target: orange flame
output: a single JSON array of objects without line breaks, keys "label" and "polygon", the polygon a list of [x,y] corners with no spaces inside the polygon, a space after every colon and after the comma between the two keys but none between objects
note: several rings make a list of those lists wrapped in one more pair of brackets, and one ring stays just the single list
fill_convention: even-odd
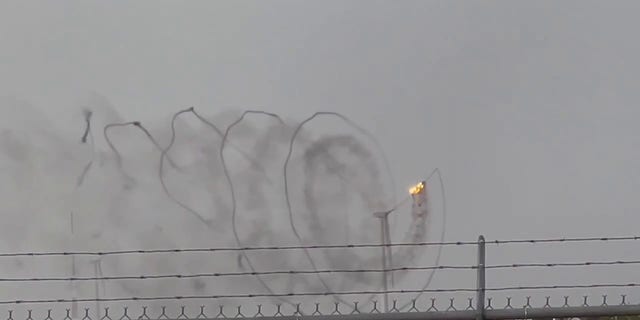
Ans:
[{"label": "orange flame", "polygon": [[420,193],[424,190],[425,186],[424,182],[421,182],[413,186],[409,189],[409,193],[412,195],[416,195]]}]

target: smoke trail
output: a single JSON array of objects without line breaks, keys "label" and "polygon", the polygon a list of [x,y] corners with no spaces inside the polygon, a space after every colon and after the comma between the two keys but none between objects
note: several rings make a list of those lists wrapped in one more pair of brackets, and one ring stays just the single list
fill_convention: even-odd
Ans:
[{"label": "smoke trail", "polygon": [[91,129],[91,121],[92,111],[85,109],[84,112],[85,119],[86,125],[84,133],[82,136],[81,141],[82,143],[86,143],[87,137],[90,133]]},{"label": "smoke trail", "polygon": [[[143,132],[156,148],[161,152],[164,150],[150,133],[140,122],[137,121],[132,124],[142,130]],[[180,169],[179,168],[173,161],[170,157],[166,156],[167,159],[169,163],[173,168],[174,169],[179,171]]]},{"label": "smoke trail", "polygon": [[[304,159],[306,179],[304,190],[305,199],[310,213],[310,230],[316,239],[321,239],[325,241],[335,237],[321,227],[319,209],[328,203],[338,205],[337,199],[330,195],[323,199],[317,199],[314,195],[319,176],[324,177],[331,175],[338,175],[343,185],[347,185],[357,194],[367,207],[367,212],[375,212],[380,209],[381,205],[377,200],[378,196],[376,191],[381,189],[378,183],[377,170],[371,154],[351,136],[345,136],[341,135],[324,138],[310,145],[304,154]],[[346,148],[347,154],[341,152],[341,156],[351,155],[355,157],[355,163],[340,162],[329,153],[331,147]],[[347,199],[346,192],[336,190],[335,193]],[[371,228],[372,224],[367,226],[358,226],[360,230]],[[372,221],[368,215],[364,221]],[[325,171],[320,171],[324,167]]]},{"label": "smoke trail", "polygon": [[133,125],[137,122],[126,122],[124,123],[116,123],[108,124],[104,127],[103,132],[104,137],[108,145],[116,157],[116,163],[119,171],[123,176],[125,180],[125,186],[124,184],[125,189],[131,189],[135,184],[135,180],[124,170],[122,162],[122,157],[119,151],[114,145],[109,137],[108,132],[111,128],[118,127],[123,127]]},{"label": "smoke trail", "polygon": [[[442,222],[440,239],[439,240],[441,243],[445,241],[446,223],[447,212],[446,203],[447,203],[446,198],[445,187],[443,178],[440,169],[436,167],[431,173],[425,181],[429,181],[435,174],[436,176],[437,174],[441,190],[442,204]],[[424,291],[431,283],[435,275],[436,269],[433,269],[429,274],[425,283],[421,289]],[[439,244],[434,265],[438,266],[440,262],[443,246]],[[412,304],[408,302],[399,308],[399,310],[405,309],[412,305]],[[417,300],[421,296],[423,292],[416,294],[413,300]]]},{"label": "smoke trail", "polygon": [[[252,110],[248,110],[243,112],[239,118],[228,126],[223,135],[219,153],[225,176],[230,190],[230,194],[232,205],[231,214],[232,212],[232,232],[238,247],[243,247],[242,241],[241,241],[237,230],[236,219],[237,203],[234,185],[227,167],[224,155],[224,149],[231,129],[238,124],[249,114],[260,114],[277,119],[280,123],[284,123],[278,115],[264,111]],[[241,252],[242,257],[252,272],[256,272],[253,262],[245,251]],[[259,275],[255,275],[256,278],[267,292],[272,293],[274,292]],[[291,302],[282,298],[278,299],[293,306],[296,306]]]},{"label": "smoke trail", "polygon": [[[334,112],[317,112],[300,123],[294,131],[289,144],[289,150],[284,164],[283,173],[284,179],[285,199],[286,205],[289,215],[290,226],[295,236],[298,240],[300,244],[304,245],[304,242],[295,225],[291,204],[289,196],[288,177],[287,178],[288,165],[290,161],[296,137],[305,124],[311,121],[318,116],[323,115],[334,116],[339,118],[358,131],[370,138],[378,148],[378,149],[382,151],[382,149],[376,139],[368,132],[341,114]],[[316,264],[308,250],[305,249],[304,251],[307,258],[313,269],[317,270]],[[331,291],[324,279],[317,273],[317,277],[327,291]],[[388,173],[390,173],[390,167],[383,151],[381,152]],[[335,296],[333,297],[344,304],[351,305],[339,297]],[[392,175],[389,174],[393,186],[392,190],[395,190],[395,184]]]},{"label": "smoke trail", "polygon": [[191,112],[194,108],[190,108],[179,111],[173,115],[171,123],[171,136],[170,141],[166,148],[162,149],[158,174],[162,188],[165,193],[169,199],[185,210],[193,215],[210,228],[215,229],[212,221],[204,218],[204,216],[199,213],[195,210],[191,208],[176,198],[171,194],[164,180],[164,160],[169,150],[175,142],[176,135],[175,126],[175,121],[180,115],[184,113]]},{"label": "smoke trail", "polygon": [[[226,180],[220,179],[221,173],[217,163],[218,154],[213,158],[214,165],[211,164],[210,146],[201,149],[201,134],[209,135],[207,131],[191,132],[191,128],[182,127],[181,114],[172,120],[171,132],[167,128],[163,128],[162,134],[171,133],[171,142],[167,145],[161,135],[152,136],[143,126],[138,127],[154,146],[153,155],[158,148],[161,152],[160,168],[149,166],[147,156],[141,157],[140,146],[145,146],[145,141],[141,142],[136,136],[136,141],[131,141],[128,137],[122,138],[115,128],[104,127],[106,144],[101,141],[98,136],[94,136],[94,128],[105,126],[104,120],[101,110],[92,109],[91,115],[84,114],[85,127],[82,139],[74,134],[72,138],[84,140],[84,144],[79,146],[70,141],[59,139],[51,144],[49,140],[36,140],[33,132],[29,131],[15,141],[17,146],[26,150],[22,156],[19,149],[17,153],[3,155],[10,161],[6,173],[18,176],[26,187],[35,186],[46,177],[51,180],[49,184],[57,189],[46,191],[47,186],[35,191],[31,198],[35,198],[35,192],[44,192],[51,198],[66,198],[68,192],[73,201],[74,212],[80,213],[77,217],[85,221],[78,221],[82,227],[74,245],[94,249],[96,244],[100,247],[105,246],[110,248],[123,246],[132,247],[153,248],[171,246],[201,246],[203,242],[208,244],[212,237],[230,236],[231,230],[213,233],[207,231],[185,234],[185,230],[192,230],[198,225],[202,225],[199,220],[192,219],[170,213],[176,207],[169,202],[171,197],[164,197],[167,191],[205,216],[210,211],[208,202],[200,202],[200,198],[191,198],[194,193],[202,193],[208,200],[212,198],[207,193],[213,193],[214,212],[230,212],[221,208],[228,206],[235,213],[236,235],[244,244],[251,245],[255,242],[277,240],[274,235],[284,235],[263,224],[268,214],[272,214],[272,204],[282,205],[280,191],[280,181],[276,181],[275,188],[266,189],[267,181],[273,177],[262,168],[269,168],[277,161],[277,167],[281,165],[281,148],[286,148],[288,141],[290,150],[294,146],[299,149],[303,146],[303,157],[298,157],[300,150],[296,149],[296,153],[290,152],[289,180],[284,179],[285,184],[306,179],[304,189],[291,189],[290,199],[296,209],[299,194],[304,190],[306,198],[300,198],[309,206],[317,206],[313,209],[319,213],[316,218],[324,223],[325,219],[340,219],[335,215],[323,215],[330,207],[341,209],[340,204],[347,201],[351,205],[356,204],[362,208],[360,198],[372,199],[370,202],[364,201],[364,208],[378,208],[374,201],[377,194],[382,194],[382,187],[388,188],[389,184],[380,183],[385,176],[383,172],[377,173],[375,169],[383,167],[374,165],[375,149],[369,148],[369,144],[359,144],[360,139],[337,136],[312,141],[304,134],[306,130],[299,129],[293,143],[290,139],[294,127],[269,122],[268,130],[252,131],[248,134],[239,124],[222,132],[206,119],[194,114],[201,121],[213,130],[213,134],[222,137],[223,145],[218,146],[216,138],[214,149],[227,148],[223,150],[216,150],[226,162],[224,166],[231,171],[226,174]],[[102,267],[106,273],[114,273],[114,268],[117,272],[130,273],[133,268],[144,268],[144,273],[152,271],[163,273],[182,272],[182,268],[195,268],[213,263],[216,267],[223,266],[234,268],[237,260],[206,257],[191,257],[183,260],[173,261],[168,258],[153,258],[149,260],[138,259],[104,259]],[[127,285],[118,283],[107,288],[107,293],[114,294],[118,291],[127,290],[133,295],[145,295],[145,291],[156,293],[165,292],[174,293],[182,288],[171,282],[157,282],[150,281]],[[286,255],[272,255],[265,260],[257,253],[249,253],[254,268],[269,268],[272,259],[284,264],[298,263],[308,267],[306,259],[293,259]],[[336,183],[326,184],[327,181],[339,181],[339,187],[350,193],[346,196],[351,196],[351,189],[357,193],[351,198],[340,199],[337,203],[325,205],[318,201],[324,196],[320,193],[329,190]],[[308,243],[310,235],[315,239],[324,239],[328,241],[327,235],[317,234],[327,227],[307,232],[305,228],[313,228],[318,225],[311,220],[299,220],[303,217],[298,214],[295,226]],[[29,237],[18,233],[18,238],[24,237],[26,241],[30,237],[48,243],[44,245],[57,245],[50,235],[58,236],[60,228],[54,224],[45,234],[33,231],[36,227],[28,231]],[[132,190],[113,190],[113,185],[122,182],[118,169],[129,172],[136,180],[136,187]],[[288,276],[289,284],[302,285],[318,289],[313,291],[322,291],[320,284],[315,278],[305,277],[300,280],[296,277]],[[262,276],[263,280],[275,291],[287,290],[285,279],[274,279]],[[51,206],[51,201],[46,199],[47,211],[65,212],[64,220],[67,224],[68,202],[59,208]],[[221,190],[231,181],[233,183],[233,203],[229,204],[227,198]],[[367,233],[356,229],[361,226],[351,221],[350,232],[358,237]],[[203,290],[201,283],[187,283],[183,290]],[[311,251],[319,267],[323,267],[326,262],[321,253],[317,254]],[[246,289],[260,292],[265,290],[256,286],[255,279],[251,278]],[[235,172],[232,160],[241,160],[242,172]],[[77,194],[73,190],[76,177],[83,166],[87,166],[76,184]],[[160,174],[161,183],[167,183],[163,188],[165,194],[158,188],[156,172]],[[341,284],[361,283],[360,279],[349,277]],[[239,156],[229,153],[229,148],[235,148],[236,145],[245,146],[246,141],[246,148],[237,148]],[[23,212],[39,210],[43,208],[27,204]],[[87,164],[88,156],[84,154],[90,145],[92,150],[91,165]],[[305,175],[293,175],[293,168],[306,170]],[[232,285],[226,289],[240,289],[238,280],[234,279]],[[84,267],[84,262],[79,261],[79,272],[92,272]],[[105,160],[109,166],[108,171],[97,170]],[[123,121],[116,119],[111,119],[105,122],[115,122],[113,126],[121,125]],[[80,294],[92,294],[87,287],[82,286]],[[3,149],[12,140],[2,137]],[[66,262],[65,266],[60,266],[56,271],[63,270],[67,273],[69,267]],[[188,174],[191,181],[183,183],[183,174]],[[331,177],[322,177],[323,169],[330,173]],[[140,174],[141,170],[151,169],[151,174]],[[244,256],[240,256],[245,267],[249,268]],[[191,166],[191,159],[196,159],[197,167]],[[60,197],[54,192],[64,192],[66,197]],[[189,165],[182,161],[183,157],[188,157]],[[196,153],[182,151],[194,148]],[[340,262],[334,259],[327,262],[333,264]],[[218,229],[223,223],[213,223]],[[230,237],[224,241],[230,243],[234,240]],[[288,233],[289,226],[285,225],[283,229]],[[336,286],[330,280],[329,283],[335,290]],[[189,134],[189,138],[185,140],[183,134]],[[366,152],[367,156],[360,155],[360,151]],[[67,183],[69,173],[73,178]],[[109,240],[105,241],[105,235],[110,235]],[[32,294],[47,294],[39,291]],[[19,204],[15,201],[6,205]],[[147,126],[154,133],[155,128]],[[400,251],[396,257],[403,257]],[[205,170],[211,170],[212,174],[206,173]],[[151,216],[149,212],[160,214]],[[111,162],[118,164],[117,169]],[[251,182],[245,187],[246,180]],[[157,194],[151,194],[157,188]],[[278,224],[278,220],[274,220],[273,224]],[[364,261],[361,257],[355,261]],[[216,214],[213,222],[220,215]],[[312,283],[301,283],[308,280]],[[136,125],[134,121],[128,125]],[[4,243],[12,243],[15,239]],[[169,161],[170,167],[164,161]],[[201,189],[201,184],[207,185]],[[52,216],[47,212],[47,218]],[[57,137],[52,133],[51,138]],[[171,170],[172,166],[178,171]],[[181,175],[174,175],[177,171]],[[250,151],[245,153],[242,149]],[[179,180],[172,181],[175,177]],[[43,158],[42,162],[37,158]],[[281,224],[276,227],[282,228]],[[238,144],[233,143],[240,140]],[[79,121],[73,124],[78,125]],[[181,287],[183,282],[179,282]]]},{"label": "smoke trail", "polygon": [[[134,126],[141,130],[154,146],[162,153],[163,149],[158,143],[155,139],[145,127],[138,121],[132,121],[130,122],[119,123],[115,123],[107,124],[104,128],[103,133],[106,141],[113,152],[116,156],[116,162],[120,171],[124,176],[126,180],[130,183],[129,185],[125,184],[125,188],[130,188],[132,184],[135,184],[135,180],[128,174],[124,171],[122,161],[122,156],[114,145],[109,137],[108,132],[111,128],[117,127]],[[178,170],[178,168],[172,160],[168,156],[167,159],[174,169]]]},{"label": "smoke trail", "polygon": [[[233,176],[234,186],[241,182],[243,187],[236,188],[237,191],[242,190],[247,198],[238,199],[238,204],[242,205],[243,211],[254,212],[259,211],[259,215],[251,215],[242,220],[238,214],[237,225],[238,230],[264,230],[267,225],[271,225],[270,232],[250,232],[242,239],[246,245],[277,245],[284,241],[283,232],[276,230],[284,226],[279,221],[283,203],[276,200],[282,200],[281,196],[282,188],[280,184],[274,186],[269,176],[259,174],[255,170],[244,170]],[[286,145],[292,132],[292,127],[279,121],[271,121],[261,132],[256,132],[254,142],[246,147],[252,150],[252,156],[256,159],[260,159],[262,165],[270,169],[274,166],[281,167],[286,149]],[[277,257],[273,255],[256,252],[250,254],[255,265],[271,269],[292,268],[294,264],[304,263],[304,258],[300,259],[294,255],[282,257]],[[269,279],[269,283],[273,289],[290,291],[294,290],[293,286],[307,290],[321,290],[310,277],[298,277],[291,275],[283,279]],[[276,212],[272,212],[270,202],[274,201],[278,208]],[[264,181],[265,176],[270,187],[260,182]],[[251,225],[245,226],[240,222],[244,221]],[[288,227],[281,231],[289,231]],[[285,289],[281,285],[287,284]],[[239,130],[236,126],[233,131]]]},{"label": "smoke trail", "polygon": [[[264,174],[268,182],[272,184],[272,181],[269,179],[265,169],[260,163],[244,151],[233,144],[229,143],[230,147],[241,154],[245,160],[251,163],[252,166],[257,169]],[[221,139],[224,135],[219,128],[195,111],[193,107],[189,110],[201,121],[206,125],[214,130],[218,135]]]},{"label": "smoke trail", "polygon": [[84,181],[87,174],[94,162],[95,156],[95,143],[91,129],[91,121],[92,111],[85,109],[84,111],[85,121],[86,125],[84,133],[82,136],[81,141],[84,145],[89,137],[90,141],[91,153],[91,158],[89,162],[85,166],[77,180],[76,187],[80,187]]},{"label": "smoke trail", "polygon": [[[176,136],[175,122],[179,116],[185,113],[191,113],[195,115],[197,119],[212,129],[221,137],[223,137],[223,133],[219,129],[219,128],[195,111],[196,110],[192,107],[179,111],[173,115],[171,122],[171,136],[169,144],[164,148],[162,150],[158,175],[163,189],[166,195],[175,203],[185,210],[196,216],[198,219],[212,229],[215,229],[212,221],[204,218],[204,216],[184,203],[179,200],[174,196],[169,191],[164,178],[164,159],[167,155],[169,151],[174,145]],[[245,152],[232,144],[228,144],[241,154],[245,159],[251,163],[253,167],[257,169],[268,178],[266,171],[257,161]]]},{"label": "smoke trail", "polygon": [[[337,190],[321,199],[316,197],[316,188],[326,186],[318,179],[323,177],[327,178],[331,175],[338,176],[343,187],[347,186],[358,195],[370,213],[378,212],[384,205],[379,202],[379,190],[383,190],[379,180],[378,170],[372,154],[352,136],[346,135],[337,135],[320,139],[309,146],[304,153],[304,160],[306,179],[304,194],[309,214],[309,230],[316,241],[320,240],[324,243],[337,237],[334,233],[332,228],[324,228],[320,216],[331,219],[330,215],[321,215],[319,211],[323,208],[327,213],[345,209],[341,206],[341,202],[349,202],[353,199],[346,190]],[[356,268],[360,265],[372,265],[378,257],[372,257],[364,261],[354,252],[330,251],[323,251],[326,259],[334,269]],[[370,230],[364,234],[367,239],[360,242],[371,243],[375,240],[371,231],[375,229],[376,221],[373,215],[365,215],[357,226],[357,230]],[[375,282],[373,274],[356,274],[340,281],[341,286],[353,287],[354,283],[367,284]],[[330,225],[348,222],[349,214],[334,217],[330,220],[324,222]],[[346,158],[341,161],[329,151],[333,148],[339,148],[341,157],[353,156],[350,163]],[[371,302],[376,296],[372,295],[367,299],[366,303]]]}]

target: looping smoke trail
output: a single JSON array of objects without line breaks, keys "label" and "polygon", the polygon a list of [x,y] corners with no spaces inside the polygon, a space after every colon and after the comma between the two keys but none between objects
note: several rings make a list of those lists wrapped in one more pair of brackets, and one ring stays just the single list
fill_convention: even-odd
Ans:
[{"label": "looping smoke trail", "polygon": [[[441,243],[443,243],[445,239],[447,210],[446,207],[446,198],[445,187],[441,172],[439,168],[435,168],[430,174],[425,181],[429,181],[435,174],[436,176],[437,174],[441,190],[442,206],[442,218],[441,235],[439,241]],[[430,273],[426,281],[421,290],[421,292],[416,295],[413,300],[417,300],[424,292],[431,283],[437,269],[433,269]],[[437,266],[439,265],[443,247],[443,246],[439,244],[434,265]],[[412,303],[407,303],[398,309],[402,310],[412,305]]]},{"label": "looping smoke trail", "polygon": [[[144,132],[144,133],[157,149],[162,152],[164,150],[163,149],[155,139],[145,127],[139,122],[134,122],[133,125],[137,127]],[[169,156],[166,156],[169,163],[174,169],[180,171],[179,167],[177,166]]]},{"label": "looping smoke trail", "polygon": [[92,111],[88,110],[84,110],[85,120],[86,125],[84,133],[81,139],[81,143],[86,143],[88,138],[90,139],[91,157],[90,161],[86,164],[77,180],[76,187],[80,187],[84,181],[85,177],[92,166],[95,158],[95,143],[91,129],[91,121]]},{"label": "looping smoke trail", "polygon": [[[305,172],[313,174],[317,174],[315,166],[318,164],[323,164],[345,184],[354,188],[355,191],[365,203],[374,207],[369,207],[374,217],[383,216],[387,216],[394,211],[405,202],[412,197],[408,195],[401,202],[394,205],[391,209],[379,212],[376,204],[377,196],[367,191],[376,190],[377,170],[372,160],[372,155],[352,137],[342,135],[332,136],[333,137],[324,138],[312,143],[305,152]],[[367,177],[375,179],[367,182],[361,181],[364,185],[356,186],[352,184],[351,178],[348,179],[343,175],[344,165],[331,155],[329,148],[333,146],[345,148],[357,158],[358,168],[366,170],[362,172],[365,176],[359,178],[355,176],[353,178],[360,180]],[[307,177],[307,182],[304,189],[305,198],[311,215],[309,218],[312,225],[320,225],[320,217],[317,211],[318,205],[313,195],[313,184],[310,184],[311,178],[315,181],[315,176]],[[310,231],[314,234],[314,238],[324,238],[324,232],[319,232],[320,228],[311,227]],[[354,279],[356,282],[369,284],[374,280],[369,277],[362,276]],[[388,247],[384,252],[393,266],[393,261],[391,253]],[[388,230],[388,223],[384,223],[382,233],[391,234]],[[372,264],[376,262],[366,259],[359,262],[361,264]],[[372,294],[365,303],[370,303],[376,298]],[[335,260],[331,257],[327,256],[329,262]],[[393,273],[391,273],[392,286],[393,284]],[[343,281],[342,284],[347,285],[347,281]]]},{"label": "looping smoke trail", "polygon": [[223,136],[223,132],[215,125],[211,122],[202,116],[196,111],[194,107],[191,107],[189,111],[194,114],[197,118],[211,128],[221,137]]},{"label": "looping smoke trail", "polygon": [[132,125],[138,121],[132,121],[134,122],[114,123],[108,124],[104,127],[103,132],[104,137],[111,150],[112,150],[116,157],[116,163],[119,170],[124,177],[127,182],[124,187],[128,187],[130,183],[135,183],[135,180],[123,169],[122,160],[122,156],[114,145],[109,137],[108,133],[111,128],[128,126]]},{"label": "looping smoke trail", "polygon": [[[320,139],[312,143],[307,149],[304,154],[305,162],[305,172],[307,172],[307,181],[304,188],[304,192],[307,204],[311,213],[311,217],[315,223],[319,223],[318,216],[316,208],[317,206],[311,190],[314,186],[311,182],[312,179],[308,176],[310,173],[317,173],[315,169],[318,164],[322,164],[340,179],[343,184],[353,188],[363,201],[370,205],[373,200],[371,196],[367,191],[370,187],[364,188],[361,186],[355,186],[350,179],[344,176],[344,166],[335,158],[330,153],[329,148],[333,146],[342,147],[346,147],[350,153],[361,158],[358,162],[358,167],[370,170],[366,176],[373,177],[377,177],[375,165],[371,161],[372,157],[371,154],[350,136],[339,135]],[[372,184],[366,183],[367,186],[371,186]],[[311,228],[312,232],[317,229]]]},{"label": "looping smoke trail", "polygon": [[[361,133],[368,137],[376,146],[381,153],[384,162],[385,168],[392,182],[392,188],[395,194],[395,184],[388,161],[383,150],[375,137],[366,130],[362,128],[348,118],[337,112],[324,112],[317,112],[300,123],[296,128],[290,140],[289,149],[284,165],[283,174],[284,178],[285,200],[289,216],[290,225],[295,236],[302,246],[304,245],[303,240],[296,228],[293,217],[293,213],[289,196],[288,179],[287,173],[288,169],[288,165],[293,152],[293,148],[296,137],[305,124],[311,121],[315,118],[322,115],[334,116],[341,119]],[[305,249],[304,251],[307,258],[314,271],[318,269],[309,251]],[[319,273],[317,277],[327,291],[332,291]],[[345,304],[352,305],[338,296],[334,296],[335,299]],[[393,200],[395,203],[395,195]]]},{"label": "looping smoke trail", "polygon": [[[236,227],[237,203],[233,182],[225,161],[224,149],[228,144],[229,148],[234,146],[228,139],[231,130],[249,114],[261,114],[276,118],[280,123],[285,124],[277,114],[261,111],[245,111],[240,118],[227,127],[223,134],[216,126],[197,113],[193,107],[178,112],[172,117],[171,127],[172,133],[170,142],[165,148],[161,147],[150,133],[138,121],[109,124],[104,127],[104,136],[109,146],[116,156],[116,161],[119,169],[128,179],[134,180],[123,171],[122,157],[108,136],[108,131],[111,127],[133,125],[142,130],[156,148],[161,151],[159,175],[162,186],[167,196],[181,207],[195,215],[208,225],[205,219],[198,213],[176,199],[171,194],[164,181],[164,161],[167,160],[174,169],[180,170],[170,158],[168,152],[175,143],[176,134],[175,121],[183,113],[192,112],[198,119],[211,128],[222,138],[219,152],[226,179],[230,188],[232,204],[232,226],[234,237],[238,246],[243,247]],[[295,225],[288,187],[288,166],[292,156],[296,138],[301,139],[299,133],[305,125],[316,117],[322,115],[331,115],[341,119],[361,133],[367,136],[376,146],[380,151],[384,160],[384,165],[392,183],[395,202],[395,183],[391,174],[388,161],[378,142],[370,133],[363,129],[347,118],[336,112],[317,112],[302,122],[296,127],[289,144],[289,150],[284,165],[284,184],[285,198],[289,216],[289,220],[293,233],[302,245],[303,240]],[[426,181],[430,180],[437,173],[442,190],[443,208],[443,228],[441,236],[442,242],[445,236],[446,202],[443,179],[439,169],[435,169],[429,176]],[[242,156],[250,162],[254,168],[260,168],[268,181],[269,177],[259,162],[241,150],[236,148]],[[87,126],[82,139],[84,143],[89,136],[93,144],[93,138],[90,127],[90,112],[84,116]],[[238,258],[244,258],[251,271],[255,273],[255,267],[245,252]],[[308,260],[314,271],[318,269],[309,251],[304,250]],[[392,212],[405,203],[411,197],[407,197],[386,211]],[[260,276],[256,276],[260,283],[269,293],[273,292]],[[333,292],[321,276],[317,274],[319,280],[328,292]],[[439,246],[435,265],[439,264],[443,246]],[[428,278],[424,288],[429,286],[436,271],[432,271]],[[350,304],[338,296],[333,296],[336,300],[348,305]],[[279,299],[293,306],[294,304],[281,298]],[[342,180],[348,180],[337,172]],[[401,309],[407,308],[406,304]]]},{"label": "looping smoke trail", "polygon": [[[186,109],[179,111],[173,115],[171,123],[171,136],[170,141],[167,147],[163,148],[160,160],[159,173],[159,178],[164,192],[172,201],[185,210],[197,217],[202,222],[210,228],[215,229],[212,221],[206,218],[201,214],[176,198],[169,191],[164,178],[164,159],[167,155],[169,151],[174,145],[176,136],[175,122],[179,116],[185,113],[191,113],[202,122],[213,130],[221,137],[224,135],[218,127],[195,111],[194,106]],[[266,170],[254,159],[247,154],[247,153],[233,145],[230,145],[255,167],[258,168],[266,177]]]},{"label": "looping smoke trail", "polygon": [[176,135],[175,126],[175,121],[181,114],[193,111],[193,107],[179,111],[173,115],[171,123],[171,136],[170,141],[166,148],[163,148],[161,153],[159,169],[159,173],[158,173],[161,185],[165,193],[169,199],[185,210],[193,215],[210,228],[214,230],[214,226],[211,220],[205,219],[204,216],[199,213],[195,210],[191,208],[176,198],[171,194],[164,180],[164,160],[169,150],[175,142]]},{"label": "looping smoke trail", "polygon": [[[265,169],[264,169],[260,163],[244,151],[241,149],[230,143],[230,145],[233,149],[241,154],[247,161],[251,163],[253,167],[254,167],[264,174],[270,184],[273,185],[273,181],[269,179]],[[192,106],[189,111],[195,115],[200,121],[211,128],[222,138],[224,134],[220,129],[208,120],[195,111],[195,110]],[[279,120],[282,124],[282,120],[278,117]]]},{"label": "looping smoke trail", "polygon": [[[232,230],[236,243],[238,247],[244,247],[238,234],[236,222],[237,201],[235,195],[234,185],[227,167],[224,155],[224,149],[231,129],[238,124],[249,114],[259,114],[268,116],[277,119],[280,123],[284,123],[280,117],[276,114],[264,111],[256,110],[248,110],[243,112],[241,116],[235,121],[229,125],[223,134],[219,152],[221,161],[226,179],[229,186],[232,205]],[[240,256],[245,260],[251,271],[255,273],[257,271],[247,253],[243,251]],[[270,293],[274,292],[259,275],[255,275],[256,278],[265,289]],[[295,307],[295,304],[285,299],[281,298],[278,299]]]},{"label": "looping smoke trail", "polygon": [[[329,149],[332,145],[345,147],[350,151],[364,159],[360,162],[359,160],[359,166],[373,170],[367,173],[374,177],[375,168],[372,167],[373,164],[368,162],[372,157],[367,151],[349,136],[333,136],[335,137],[324,138],[314,142],[309,146],[305,152],[305,172],[315,174],[312,176],[307,176],[307,182],[304,188],[305,199],[310,213],[310,224],[317,225],[321,225],[320,216],[317,210],[318,204],[313,195],[313,190],[314,186],[310,181],[315,179],[316,172],[315,167],[318,164],[324,163],[341,181],[345,185],[352,187],[355,191],[365,203],[370,204],[372,199],[367,193],[365,188],[354,185],[342,172],[344,168],[338,160],[332,156]],[[312,227],[310,230],[314,237],[324,239],[322,231],[318,228]],[[361,282],[370,283],[372,279],[367,279],[362,274],[363,278],[356,279],[356,282]],[[376,297],[372,295],[365,303],[371,302]],[[334,262],[330,256],[326,256],[329,262]],[[346,221],[347,229],[347,236],[349,235],[348,230],[348,221]],[[326,157],[316,160],[316,157],[322,157]],[[346,286],[347,281],[341,283]]]},{"label": "looping smoke trail", "polygon": [[[112,128],[117,127],[134,126],[141,130],[156,148],[162,153],[163,149],[158,143],[155,139],[146,128],[142,125],[140,121],[130,121],[132,122],[117,123],[107,124],[104,128],[103,133],[106,140],[109,146],[116,156],[117,165],[119,169],[125,178],[129,182],[135,183],[134,179],[124,171],[122,163],[122,158],[119,152],[114,145],[108,135],[108,131]],[[175,170],[179,170],[173,161],[167,156],[169,162]]]}]

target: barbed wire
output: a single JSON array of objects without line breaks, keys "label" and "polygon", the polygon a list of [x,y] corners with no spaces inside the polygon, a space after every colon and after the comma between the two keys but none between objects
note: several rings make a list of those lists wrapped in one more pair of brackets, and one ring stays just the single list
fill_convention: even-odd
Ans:
[{"label": "barbed wire", "polygon": [[614,237],[586,237],[564,238],[550,238],[528,239],[521,239],[499,240],[488,240],[484,242],[487,244],[507,244],[530,243],[548,243],[571,242],[589,242],[612,241],[619,241],[636,240],[640,240],[640,236],[618,236]]},{"label": "barbed wire", "polygon": [[[210,299],[254,298],[292,297],[315,296],[357,295],[398,294],[427,293],[475,293],[480,289],[474,288],[442,288],[444,289],[404,290],[364,290],[360,291],[326,292],[276,293],[236,294],[206,295],[163,296],[134,297],[94,298],[62,299],[43,299],[21,300],[8,300],[0,301],[0,305],[17,304],[61,303],[106,302],[137,301],[181,300]],[[572,285],[525,286],[497,287],[484,289],[484,291],[511,291],[534,290],[549,289],[547,290],[564,289],[612,288],[622,288],[639,287],[640,283],[602,283],[600,284]]]},{"label": "barbed wire", "polygon": [[[478,245],[478,241],[445,241],[441,242],[428,242],[373,244],[348,244],[326,245],[284,246],[266,246],[244,247],[226,247],[192,248],[154,249],[122,250],[102,251],[63,251],[41,252],[26,252],[0,253],[0,257],[50,256],[65,256],[78,255],[97,256],[116,255],[139,254],[189,253],[220,252],[255,251],[292,250],[319,249],[348,249],[369,248],[392,247],[423,246],[459,246]],[[487,244],[551,243],[572,242],[614,241],[640,240],[640,236],[621,236],[619,237],[601,237],[567,238],[529,239],[495,240],[488,240],[484,242]]]},{"label": "barbed wire", "polygon": [[89,277],[52,277],[30,278],[0,278],[0,282],[26,282],[49,281],[77,281],[116,280],[141,280],[164,279],[172,278],[175,279],[180,279],[208,277],[221,277],[244,276],[267,275],[293,275],[316,274],[347,273],[375,273],[424,270],[455,269],[476,269],[476,266],[429,266],[425,267],[403,267],[384,269],[342,269],[308,270],[288,270],[266,271],[244,272],[226,272],[208,273],[186,274],[141,275],[137,276],[119,276]]},{"label": "barbed wire", "polygon": [[[640,264],[640,260],[617,260],[615,261],[597,261],[575,262],[544,263],[527,263],[505,264],[489,265],[485,266],[485,269],[511,269],[516,268],[539,267],[567,267],[590,266],[620,265]],[[478,267],[473,266],[473,270]]]},{"label": "barbed wire", "polygon": [[[0,278],[0,282],[15,282],[72,281],[101,281],[126,280],[178,279],[224,277],[267,275],[294,275],[317,274],[360,273],[373,273],[415,271],[440,270],[474,270],[479,267],[476,265],[442,265],[438,266],[427,266],[401,267],[382,269],[332,269],[310,270],[282,270],[266,271],[244,272],[226,272],[183,274],[151,274],[116,276],[99,276],[77,277],[44,277]],[[640,264],[640,260],[619,260],[615,261],[597,261],[575,262],[543,263],[527,263],[505,264],[488,265],[483,268],[487,269],[509,269],[539,267],[543,268],[556,267],[600,266],[611,265],[621,265]]]},{"label": "barbed wire", "polygon": [[0,257],[42,256],[62,256],[79,255],[98,256],[115,255],[140,254],[186,253],[221,252],[256,251],[289,250],[318,249],[341,249],[364,248],[378,248],[384,246],[394,247],[409,246],[425,246],[448,245],[477,245],[476,241],[470,241],[460,242],[429,242],[378,244],[356,244],[334,245],[319,245],[297,246],[268,246],[246,247],[219,247],[211,248],[161,249],[139,250],[125,250],[103,251],[70,251],[48,252],[32,252],[10,253],[0,253]]}]

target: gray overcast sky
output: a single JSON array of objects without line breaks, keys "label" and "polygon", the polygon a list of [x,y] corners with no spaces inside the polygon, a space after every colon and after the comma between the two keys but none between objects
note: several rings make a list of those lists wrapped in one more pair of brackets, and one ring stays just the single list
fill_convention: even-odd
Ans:
[{"label": "gray overcast sky", "polygon": [[317,110],[341,111],[375,133],[388,153],[399,187],[405,186],[439,166],[447,184],[449,219],[448,240],[474,239],[479,233],[494,238],[637,234],[640,181],[640,127],[636,124],[640,114],[640,62],[638,1],[149,1],[67,1],[45,2],[3,1],[0,5],[0,95],[20,97],[44,109],[51,118],[68,117],[85,94],[95,91],[109,98],[127,118],[144,120],[165,117],[186,105],[215,110],[264,108],[299,120]]}]

